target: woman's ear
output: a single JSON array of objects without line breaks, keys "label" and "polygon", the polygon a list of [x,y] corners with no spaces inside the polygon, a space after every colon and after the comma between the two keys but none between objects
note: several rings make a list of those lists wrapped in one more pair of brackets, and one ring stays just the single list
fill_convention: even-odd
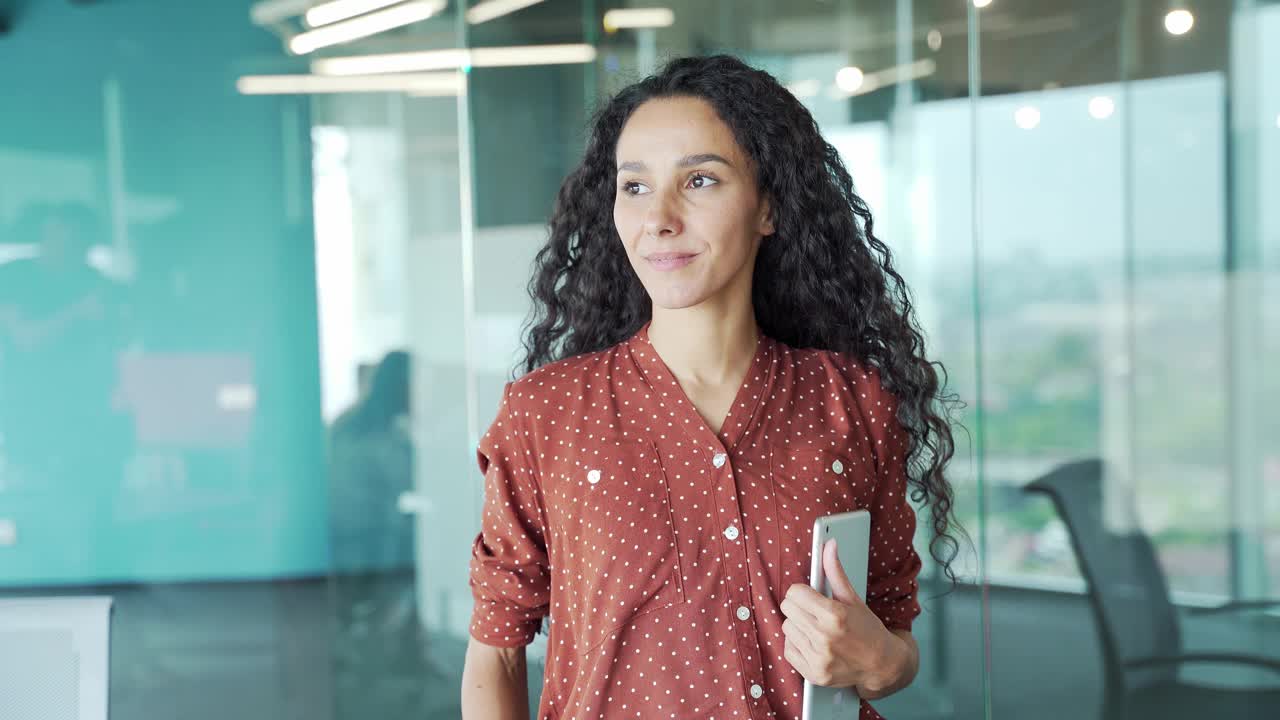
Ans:
[{"label": "woman's ear", "polygon": [[760,211],[758,218],[758,231],[761,235],[766,237],[775,234],[775,228],[773,216],[772,202],[767,196],[762,200]]}]

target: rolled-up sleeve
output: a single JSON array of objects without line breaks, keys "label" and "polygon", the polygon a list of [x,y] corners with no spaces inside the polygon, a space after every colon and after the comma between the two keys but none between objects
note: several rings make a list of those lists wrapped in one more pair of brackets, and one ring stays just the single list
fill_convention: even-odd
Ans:
[{"label": "rolled-up sleeve", "polygon": [[520,417],[511,407],[512,384],[507,382],[498,414],[479,444],[477,458],[485,485],[481,529],[472,544],[469,582],[474,600],[470,629],[472,637],[485,644],[497,647],[519,647],[531,642],[548,611],[551,585],[545,531],[545,515],[534,465]]},{"label": "rolled-up sleeve", "polygon": [[866,603],[888,629],[910,630],[914,619],[920,614],[917,579],[922,563],[913,543],[916,526],[916,514],[910,502],[907,483],[907,455],[910,448],[910,435],[897,419],[897,402],[889,392],[879,392],[870,400],[864,400],[863,412],[874,444],[877,467],[877,485],[870,511],[872,520]]}]

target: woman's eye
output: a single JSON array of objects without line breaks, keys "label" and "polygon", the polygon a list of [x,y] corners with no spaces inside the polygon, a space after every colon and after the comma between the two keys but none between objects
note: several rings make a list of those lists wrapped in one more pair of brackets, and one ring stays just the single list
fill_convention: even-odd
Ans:
[{"label": "woman's eye", "polygon": [[696,189],[710,186],[718,183],[719,181],[707,175],[700,174],[696,174],[689,179],[689,185]]},{"label": "woman's eye", "polygon": [[644,185],[640,183],[632,181],[623,183],[623,192],[629,195],[638,195],[643,194],[646,189]]}]

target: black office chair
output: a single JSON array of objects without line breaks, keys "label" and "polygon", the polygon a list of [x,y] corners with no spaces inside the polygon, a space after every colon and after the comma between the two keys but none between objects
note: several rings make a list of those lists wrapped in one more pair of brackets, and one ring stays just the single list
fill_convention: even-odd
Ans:
[{"label": "black office chair", "polygon": [[[1170,599],[1167,581],[1150,539],[1139,529],[1123,535],[1107,531],[1102,520],[1103,462],[1093,459],[1065,464],[1027,485],[1025,491],[1047,495],[1066,524],[1088,592],[1104,659],[1104,719],[1113,720],[1236,718],[1280,718],[1280,659],[1229,653],[1186,652],[1183,648],[1177,609]],[[1261,668],[1274,672],[1278,680],[1274,688],[1229,688],[1190,684],[1179,679],[1178,670],[1190,664]],[[1224,613],[1280,606],[1280,600],[1233,603],[1190,611],[1194,614]]]}]

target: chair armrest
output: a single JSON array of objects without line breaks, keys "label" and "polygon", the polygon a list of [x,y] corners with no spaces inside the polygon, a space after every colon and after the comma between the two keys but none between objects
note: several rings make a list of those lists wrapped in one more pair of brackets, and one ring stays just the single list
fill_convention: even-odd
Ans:
[{"label": "chair armrest", "polygon": [[1253,667],[1268,670],[1280,675],[1280,659],[1275,659],[1259,656],[1224,653],[1187,653],[1175,656],[1154,656],[1125,661],[1124,666],[1125,671],[1198,663],[1229,664]]},{"label": "chair armrest", "polygon": [[1280,609],[1280,599],[1264,599],[1258,600],[1235,601],[1216,606],[1187,608],[1187,613],[1196,616],[1230,613],[1252,610],[1261,610],[1274,607]]}]

